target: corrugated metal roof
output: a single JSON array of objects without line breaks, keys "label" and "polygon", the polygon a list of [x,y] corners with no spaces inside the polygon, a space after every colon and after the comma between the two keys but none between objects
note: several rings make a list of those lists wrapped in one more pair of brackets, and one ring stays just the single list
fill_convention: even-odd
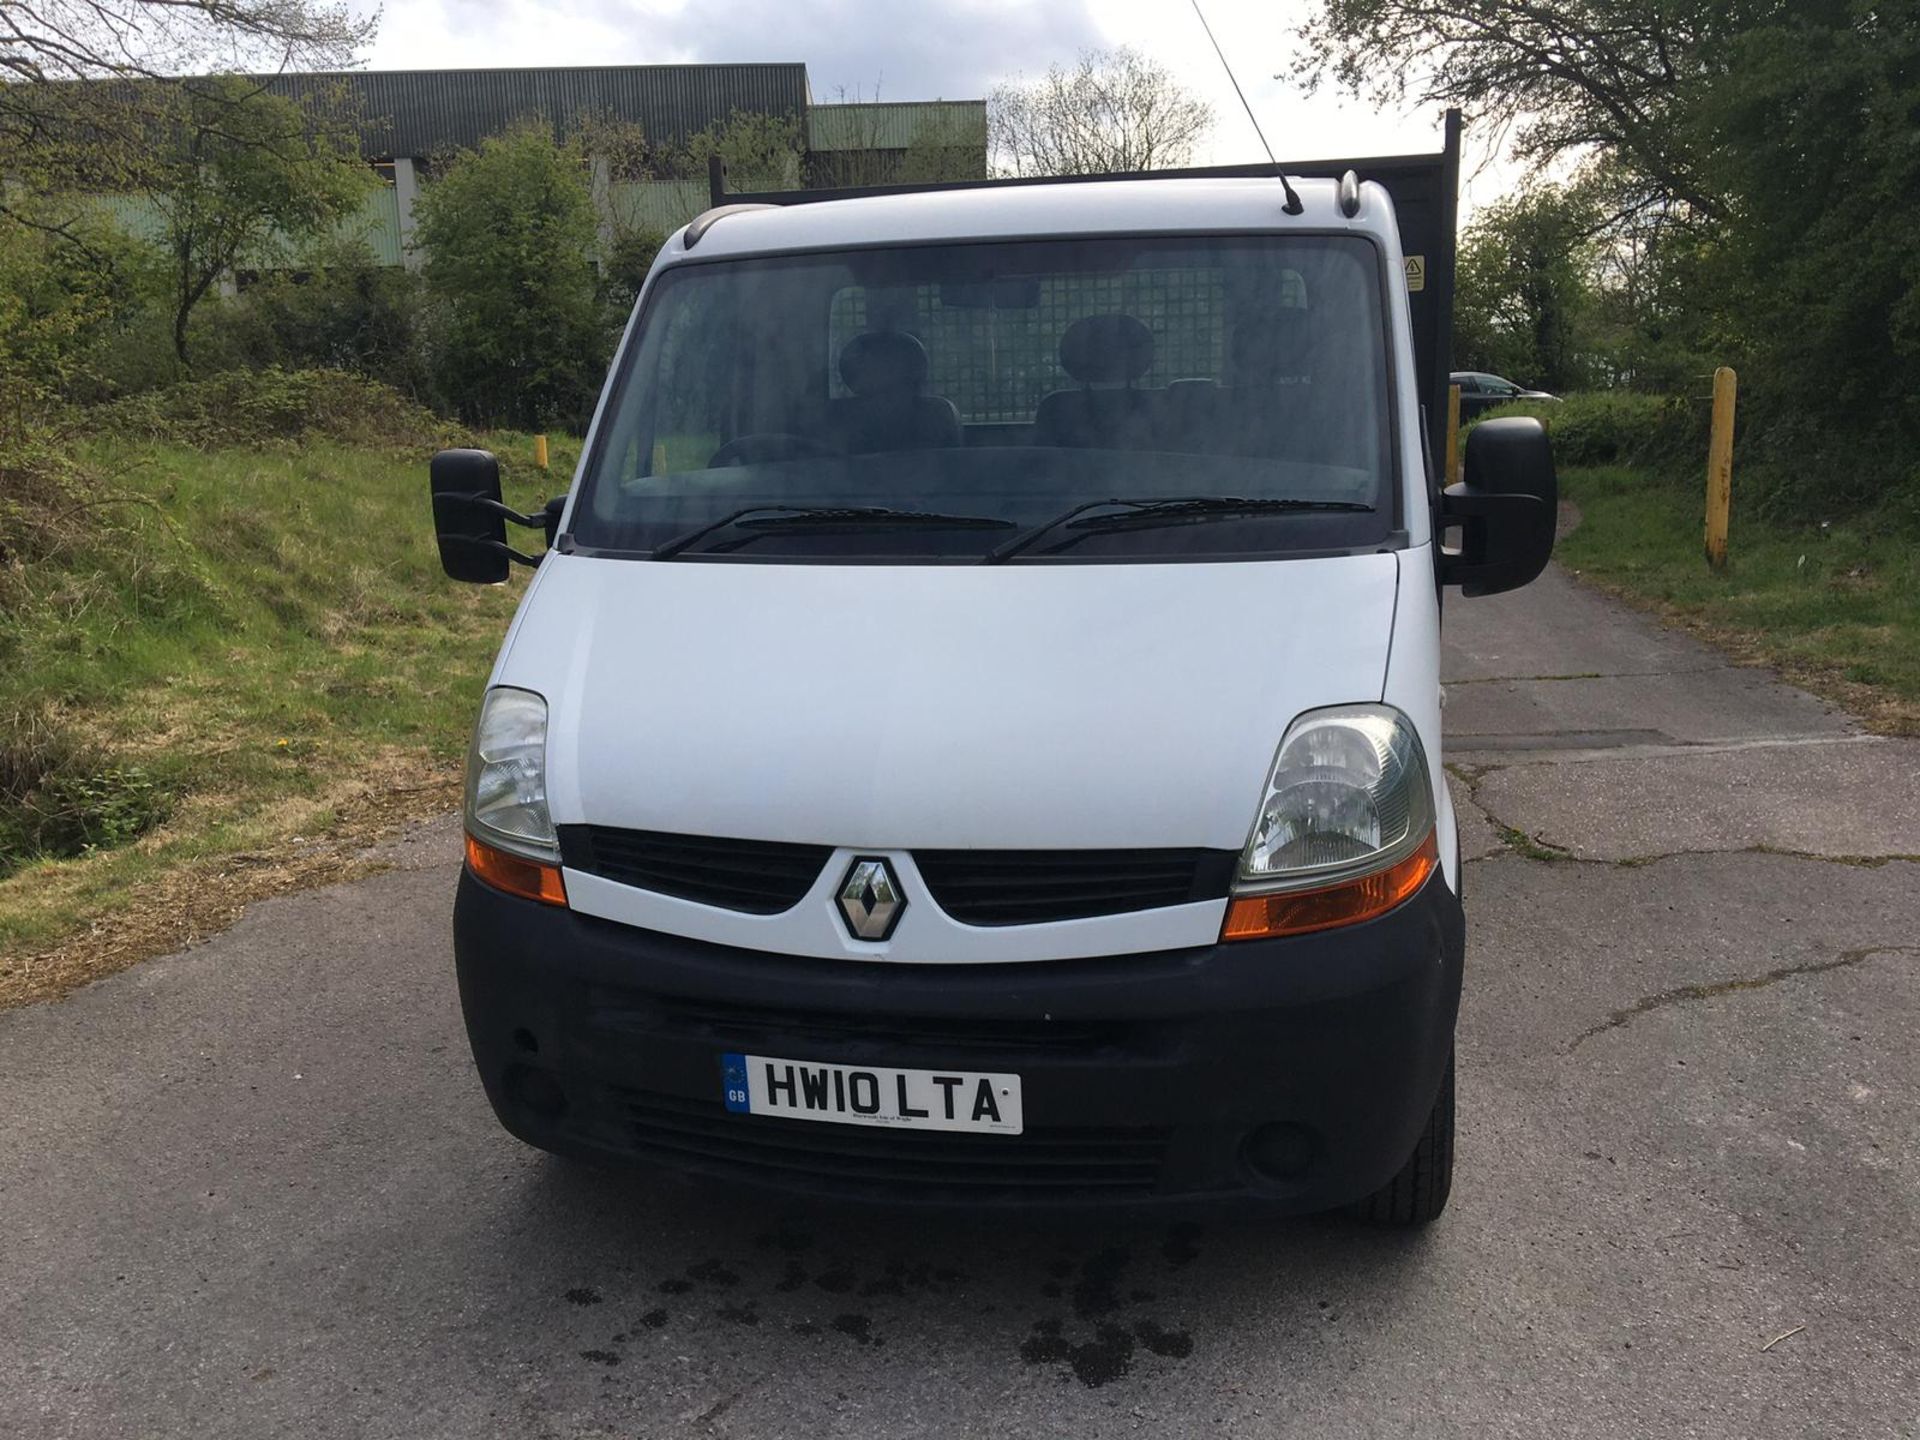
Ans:
[{"label": "corrugated metal roof", "polygon": [[455,147],[470,148],[527,116],[539,116],[563,130],[584,115],[605,115],[639,123],[651,138],[680,140],[726,118],[734,111],[798,117],[806,112],[810,96],[804,63],[772,63],[316,73],[279,75],[267,79],[268,89],[299,99],[322,98],[338,86],[355,102],[363,118],[368,157],[424,156]]},{"label": "corrugated metal roof", "polygon": [[944,145],[985,147],[987,132],[986,101],[953,101],[817,104],[807,111],[808,148],[816,152],[875,149],[905,149],[921,138]]}]

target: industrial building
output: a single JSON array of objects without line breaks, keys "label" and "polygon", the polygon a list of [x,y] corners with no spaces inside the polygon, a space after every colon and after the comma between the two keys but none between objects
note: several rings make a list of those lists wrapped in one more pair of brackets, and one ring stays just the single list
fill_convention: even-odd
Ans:
[{"label": "industrial building", "polygon": [[[343,103],[358,122],[364,156],[389,183],[369,197],[361,214],[349,222],[384,264],[413,264],[414,203],[437,162],[531,117],[550,124],[563,138],[600,119],[636,125],[656,144],[675,147],[740,115],[770,117],[795,124],[800,149],[784,175],[737,176],[742,188],[773,189],[809,184],[870,184],[908,177],[901,170],[911,155],[935,154],[948,178],[986,173],[986,101],[815,103],[805,64],[796,62],[282,74],[265,80],[266,89],[305,102]],[[593,191],[603,222],[671,231],[707,207],[709,191],[705,172],[676,179],[631,179],[612,174],[602,158],[595,163]],[[144,202],[129,195],[111,202],[124,221],[138,230],[147,222]]]}]

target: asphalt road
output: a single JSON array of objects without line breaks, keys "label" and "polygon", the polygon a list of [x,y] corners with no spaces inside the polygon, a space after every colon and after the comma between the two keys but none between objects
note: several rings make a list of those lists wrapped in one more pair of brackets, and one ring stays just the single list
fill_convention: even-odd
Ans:
[{"label": "asphalt road", "polygon": [[496,1128],[470,1070],[457,1015],[447,935],[456,834],[436,825],[394,848],[399,868],[365,882],[258,904],[231,933],[53,1004],[0,1015],[0,1433],[9,1436],[1257,1435],[1920,1436],[1920,863],[1920,814],[1920,743],[1871,739],[1820,703],[1593,598],[1557,573],[1513,597],[1449,604],[1448,729],[1466,820],[1470,941],[1460,1084],[1463,1129],[1453,1208],[1424,1235],[1394,1238],[1329,1220],[1206,1227],[879,1219],[579,1170],[526,1151]]}]

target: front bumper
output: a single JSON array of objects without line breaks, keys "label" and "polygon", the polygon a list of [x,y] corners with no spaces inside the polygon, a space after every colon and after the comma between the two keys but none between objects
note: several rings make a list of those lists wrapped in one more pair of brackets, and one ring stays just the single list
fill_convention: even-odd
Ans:
[{"label": "front bumper", "polygon": [[[703,1175],[855,1200],[1088,1205],[1256,1200],[1288,1213],[1327,1209],[1372,1193],[1405,1163],[1426,1121],[1450,1056],[1462,974],[1464,923],[1459,901],[1437,872],[1414,898],[1375,921],[1320,934],[1094,960],[941,966],[819,960],[746,951],[645,931],[508,896],[462,872],[455,911],[455,948],[463,1010],[483,1085],[504,1126],[530,1144],[563,1153],[636,1160]],[[917,1132],[732,1114],[722,1105],[721,1056],[731,1050],[842,1064],[1020,1074],[1027,1128],[1019,1137]]]}]

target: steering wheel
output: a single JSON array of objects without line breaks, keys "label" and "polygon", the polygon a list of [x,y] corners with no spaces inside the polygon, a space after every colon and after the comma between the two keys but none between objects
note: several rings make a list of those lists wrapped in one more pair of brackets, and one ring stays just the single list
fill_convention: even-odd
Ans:
[{"label": "steering wheel", "polygon": [[790,432],[763,432],[738,436],[726,442],[710,457],[707,468],[719,468],[741,464],[751,464],[798,458],[822,458],[838,454],[836,449],[822,441],[806,435]]}]

